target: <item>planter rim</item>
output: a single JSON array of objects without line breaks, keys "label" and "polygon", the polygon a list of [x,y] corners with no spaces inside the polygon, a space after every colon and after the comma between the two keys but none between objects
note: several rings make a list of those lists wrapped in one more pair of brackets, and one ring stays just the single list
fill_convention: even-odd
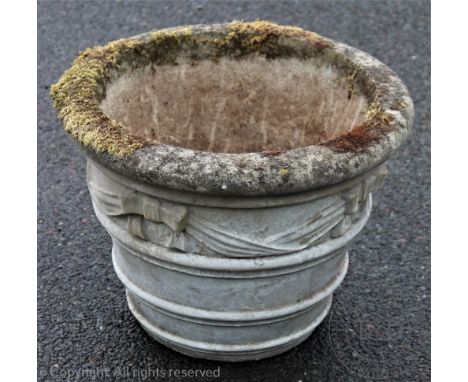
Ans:
[{"label": "planter rim", "polygon": [[[384,162],[405,140],[413,124],[413,104],[406,87],[391,69],[370,55],[357,49],[296,27],[282,26],[263,21],[246,23],[240,22],[221,24],[185,26],[154,31],[85,50],[51,89],[51,97],[65,128],[81,145],[89,156],[101,164],[121,174],[147,183],[178,190],[208,194],[250,196],[290,194],[309,190],[341,182],[364,173]],[[266,40],[272,36],[307,44],[317,57],[331,57],[345,63],[349,69],[348,77],[372,88],[366,95],[369,105],[366,120],[348,132],[319,144],[283,151],[232,154],[200,151],[160,143],[156,141],[131,135],[120,123],[107,116],[102,109],[101,102],[105,95],[106,86],[115,74],[128,63],[124,60],[135,53],[143,56],[144,47],[151,43],[160,44],[174,43],[182,45],[201,36],[218,42],[220,38],[256,38]],[[262,53],[258,49],[245,52],[249,54]]]}]

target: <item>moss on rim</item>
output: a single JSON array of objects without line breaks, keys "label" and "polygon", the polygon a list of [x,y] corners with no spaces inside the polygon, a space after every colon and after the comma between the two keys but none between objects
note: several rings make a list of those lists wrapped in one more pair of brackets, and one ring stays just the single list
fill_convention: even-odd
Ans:
[{"label": "moss on rim", "polygon": [[298,27],[288,26],[282,26],[266,21],[258,20],[253,22],[247,22],[233,21],[227,25],[229,33],[221,39],[215,41],[218,45],[220,49],[220,53],[229,53],[237,49],[239,55],[255,53],[263,53],[267,58],[282,57],[286,57],[297,54],[292,48],[278,44],[278,40],[282,38],[300,38],[306,40],[320,50],[333,45],[317,33],[304,30]]},{"label": "moss on rim", "polygon": [[[152,32],[140,37],[117,40],[106,45],[89,48],[80,53],[71,66],[51,88],[50,94],[59,117],[63,121],[64,129],[84,146],[98,152],[121,158],[132,153],[139,148],[160,143],[154,139],[144,138],[130,134],[121,123],[108,117],[101,108],[101,102],[105,96],[106,85],[116,74],[125,69],[151,65],[170,64],[177,65],[177,59],[182,51],[190,53],[193,65],[200,59],[211,59],[215,61],[223,56],[240,57],[256,53],[264,55],[268,58],[298,56],[306,59],[311,52],[298,51],[286,43],[282,43],[288,38],[294,38],[305,42],[319,54],[332,50],[333,44],[316,33],[290,26],[282,26],[266,21],[245,22],[235,21],[224,26],[225,30],[212,34],[207,38],[202,35],[194,36],[192,27],[178,28]],[[371,121],[368,125],[378,129],[379,125],[386,125],[382,132],[388,131],[390,125],[382,123],[382,112],[376,100],[369,107],[368,115]],[[349,83],[349,98],[353,95],[355,85],[358,81],[355,68],[346,79]],[[336,149],[336,142],[330,142],[329,147]]]},{"label": "moss on rim", "polygon": [[[133,152],[137,149],[156,142],[130,135],[121,123],[110,118],[103,113],[100,103],[105,95],[105,85],[110,79],[113,72],[118,70],[123,63],[126,56],[136,54],[143,58],[150,59],[142,45],[142,41],[135,39],[122,39],[110,43],[103,47],[99,46],[87,49],[80,53],[71,66],[51,88],[50,94],[59,117],[63,120],[64,129],[86,147],[90,147],[97,152],[105,152],[118,157],[122,157]],[[191,31],[187,29],[182,29],[175,32],[155,32],[151,34],[152,43],[163,46],[178,43],[191,35]]]}]

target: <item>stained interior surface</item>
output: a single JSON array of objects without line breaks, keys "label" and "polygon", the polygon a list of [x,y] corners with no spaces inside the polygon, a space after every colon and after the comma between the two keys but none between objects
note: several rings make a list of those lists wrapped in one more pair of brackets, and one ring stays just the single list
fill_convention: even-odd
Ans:
[{"label": "stained interior surface", "polygon": [[313,145],[333,138],[349,131],[366,118],[367,100],[358,90],[351,88],[346,76],[339,75],[330,67],[317,65],[311,60],[302,60],[294,58],[269,60],[259,56],[240,59],[223,58],[216,62],[210,60],[174,65],[150,66],[122,74],[108,85],[102,105],[103,109],[110,117],[119,121],[134,135],[151,138],[163,143],[203,151],[234,153],[255,152],[270,150],[285,150]]}]

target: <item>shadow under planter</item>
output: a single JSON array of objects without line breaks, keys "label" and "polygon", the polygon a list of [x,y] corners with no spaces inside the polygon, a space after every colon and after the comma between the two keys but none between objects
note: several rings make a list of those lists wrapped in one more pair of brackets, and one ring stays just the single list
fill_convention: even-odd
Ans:
[{"label": "shadow under planter", "polygon": [[405,86],[389,68],[363,52],[302,29],[261,22],[189,26],[156,31],[84,51],[50,92],[65,128],[81,143],[88,155],[88,183],[96,215],[112,237],[114,270],[126,287],[129,308],[151,337],[182,353],[202,358],[232,361],[259,359],[284,352],[304,340],[327,315],[334,291],[343,280],[348,266],[347,246],[368,220],[372,202],[371,192],[380,187],[386,174],[385,161],[406,139],[413,121],[413,105]]}]

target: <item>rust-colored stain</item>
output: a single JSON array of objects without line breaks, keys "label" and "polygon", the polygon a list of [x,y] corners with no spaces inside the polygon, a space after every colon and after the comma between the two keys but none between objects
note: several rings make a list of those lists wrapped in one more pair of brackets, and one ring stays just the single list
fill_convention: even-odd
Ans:
[{"label": "rust-colored stain", "polygon": [[361,152],[373,144],[378,143],[382,138],[386,134],[394,130],[394,125],[392,124],[394,117],[388,113],[382,112],[377,112],[377,114],[357,126],[349,132],[331,140],[322,143],[319,145],[328,147],[338,152]]},{"label": "rust-colored stain", "polygon": [[277,156],[283,153],[285,151],[283,150],[271,150],[267,151],[264,151],[260,153],[261,156],[266,157],[272,157]]}]

